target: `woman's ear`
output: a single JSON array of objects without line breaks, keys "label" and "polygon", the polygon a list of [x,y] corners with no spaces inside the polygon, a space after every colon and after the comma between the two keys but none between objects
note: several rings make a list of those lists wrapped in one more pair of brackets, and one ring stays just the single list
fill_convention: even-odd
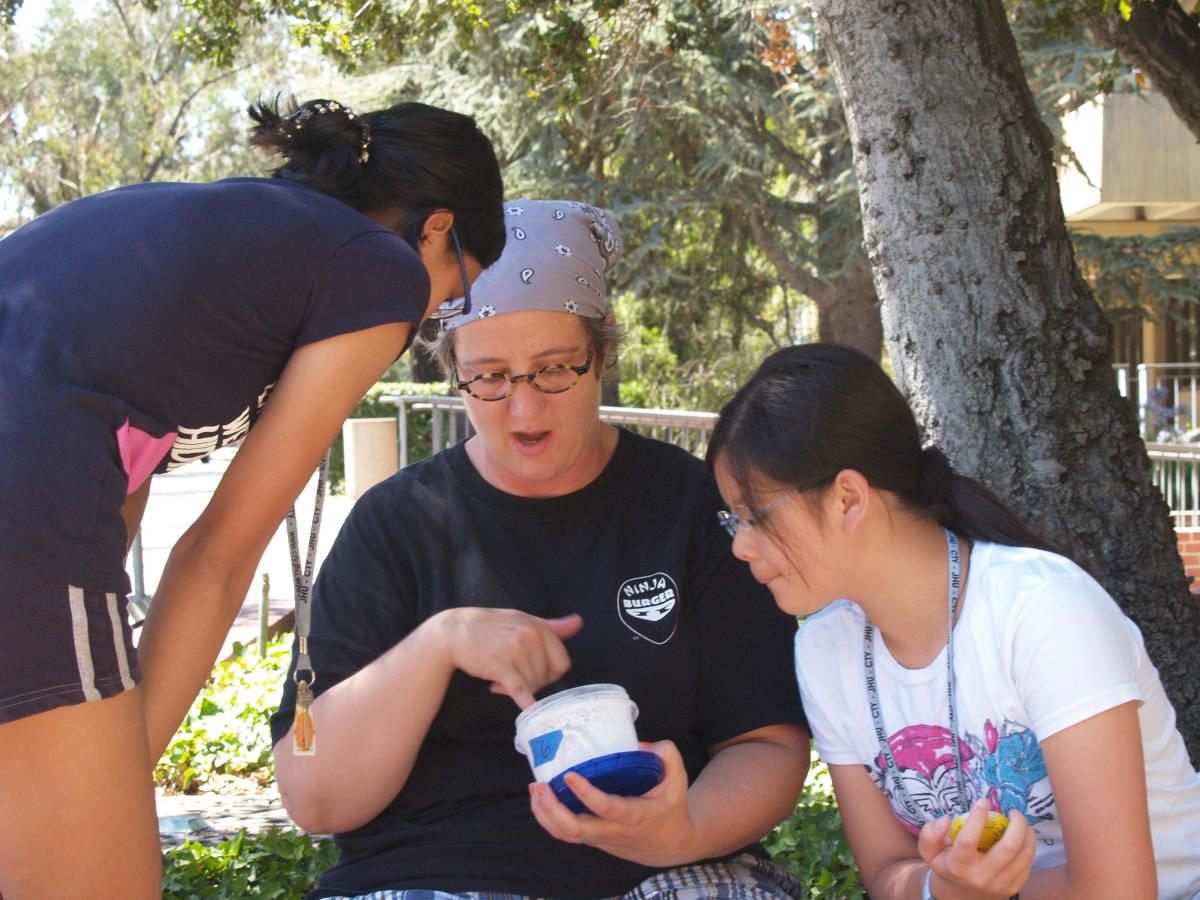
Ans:
[{"label": "woman's ear", "polygon": [[833,486],[833,495],[834,507],[832,511],[837,518],[837,524],[844,533],[852,534],[861,526],[870,510],[872,497],[870,485],[862,474],[852,469],[844,469],[835,476]]}]

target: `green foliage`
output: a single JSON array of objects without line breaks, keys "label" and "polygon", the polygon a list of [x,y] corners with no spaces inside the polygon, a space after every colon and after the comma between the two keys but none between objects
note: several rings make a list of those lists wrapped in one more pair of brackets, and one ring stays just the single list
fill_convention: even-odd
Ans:
[{"label": "green foliage", "polygon": [[1166,228],[1156,235],[1102,236],[1082,228],[1072,229],[1071,233],[1078,265],[1091,284],[1096,299],[1111,316],[1133,313],[1159,320],[1173,316],[1189,322],[1185,305],[1200,302],[1200,228],[1193,226]]},{"label": "green foliage", "polygon": [[848,142],[835,86],[818,53],[805,47],[805,21],[764,2],[660,3],[647,0],[602,4],[581,1],[532,12],[518,8],[474,33],[470,49],[449,33],[431,35],[416,54],[387,72],[389,79],[426,99],[471,112],[498,142],[509,196],[568,196],[605,205],[616,214],[625,236],[626,258],[614,271],[613,292],[630,292],[642,301],[640,323],[659,334],[679,361],[715,360],[712,335],[728,335],[727,347],[737,353],[746,334],[761,333],[770,347],[802,338],[780,313],[785,289],[792,301],[837,277],[861,243]]},{"label": "green foliage", "polygon": [[827,769],[824,764],[817,762],[810,769],[804,793],[793,815],[764,838],[764,845],[775,862],[797,875],[808,890],[804,897],[861,900],[866,894],[845,837]]},{"label": "green foliage", "polygon": [[[196,17],[177,0],[162,0],[154,13],[131,0],[115,0],[101,7],[56,0],[28,47],[10,31],[0,31],[0,194],[8,193],[17,206],[17,221],[0,224],[0,231],[70,200],[121,185],[156,180],[209,180],[235,174],[260,174],[267,167],[245,144],[244,85],[251,96],[264,81],[276,77],[285,46],[259,28],[248,34],[247,53],[250,57],[226,68],[196,56],[173,38]],[[294,50],[288,64],[295,71],[298,59]]]},{"label": "green foliage", "polygon": [[[236,58],[247,37],[257,25],[273,17],[288,21],[295,44],[319,49],[323,55],[347,71],[355,70],[366,60],[381,61],[394,60],[408,50],[418,38],[435,30],[454,30],[466,44],[476,30],[489,28],[489,13],[504,15],[506,3],[488,3],[488,10],[472,0],[445,0],[431,4],[418,0],[395,0],[389,3],[363,3],[359,0],[186,0],[198,16],[178,37],[190,51],[209,58],[221,65],[229,65]],[[514,7],[545,4],[520,4],[512,1]]]},{"label": "green foliage", "polygon": [[1124,20],[1129,21],[1135,3],[1148,3],[1154,0],[1022,0],[1023,3],[1033,9],[1044,22],[1045,33],[1052,37],[1065,37],[1072,34],[1090,17],[1118,11]]},{"label": "green foliage", "polygon": [[337,850],[331,840],[315,840],[297,830],[273,829],[253,836],[243,830],[232,838],[213,847],[190,841],[164,854],[163,900],[199,900],[237,898],[277,898],[283,900],[302,896],[315,886],[318,876],[336,861]]},{"label": "green foliage", "polygon": [[1132,70],[1113,49],[1095,44],[1087,32],[1083,16],[1064,9],[1063,0],[1009,0],[1009,20],[1020,52],[1023,69],[1042,118],[1053,135],[1057,156],[1068,165],[1077,164],[1072,151],[1064,142],[1063,116],[1108,93],[1136,88]]},{"label": "green foliage", "polygon": [[[422,383],[384,380],[375,384],[351,411],[350,418],[397,417],[397,408],[394,404],[383,401],[382,397],[407,395],[428,396],[442,396],[451,393],[447,382]],[[408,418],[409,460],[417,460],[429,455],[431,451],[431,422],[428,416],[417,415]],[[340,490],[345,484],[345,466],[344,440],[340,431],[331,448],[329,478],[331,490]]]},{"label": "green foliage", "polygon": [[717,412],[749,377],[763,357],[777,346],[770,335],[758,332],[744,336],[739,348],[734,348],[730,336],[720,333],[711,335],[708,343],[709,353],[682,360],[673,350],[660,327],[642,323],[656,319],[653,313],[627,293],[616,301],[617,319],[626,324],[626,343],[618,362],[620,402],[628,407]]},{"label": "green foliage", "polygon": [[[658,330],[679,360],[712,359],[711,334],[727,335],[735,353],[748,332],[762,332],[771,347],[809,336],[792,330],[780,310],[786,290],[792,302],[839,277],[850,256],[861,256],[861,239],[848,142],[836,88],[801,14],[762,0],[730,0],[701,4],[678,0],[486,0],[437,4],[412,0],[364,6],[354,0],[265,0],[235,5],[224,0],[189,0],[215,31],[252,21],[255,15],[281,13],[316,29],[345,30],[344,42],[306,31],[301,39],[319,44],[342,67],[373,71],[363,82],[376,87],[368,106],[415,98],[474,114],[498,145],[510,196],[568,196],[609,206],[626,232],[627,260],[615,273],[615,292],[629,290],[646,300],[647,327]],[[841,301],[838,291],[825,290],[826,302]]]},{"label": "green foliage", "polygon": [[291,636],[287,635],[270,643],[265,658],[257,652],[244,652],[241,645],[235,645],[236,658],[216,665],[209,681],[195,701],[155,769],[155,784],[174,792],[194,793],[226,776],[253,778],[264,786],[273,780],[274,774],[268,718],[277,705],[290,660]]}]

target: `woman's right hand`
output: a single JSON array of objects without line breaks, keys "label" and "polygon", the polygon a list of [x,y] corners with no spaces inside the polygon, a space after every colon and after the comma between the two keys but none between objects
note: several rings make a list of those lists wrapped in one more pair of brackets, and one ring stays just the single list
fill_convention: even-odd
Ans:
[{"label": "woman's right hand", "polygon": [[427,624],[441,640],[454,666],[467,674],[490,682],[491,692],[509,696],[522,710],[532,704],[536,693],[560,678],[569,670],[571,662],[563,642],[582,629],[583,620],[577,613],[549,620],[515,610],[465,607],[446,610],[432,617]]},{"label": "woman's right hand", "polygon": [[946,843],[952,819],[945,817],[926,823],[919,836],[918,847],[921,856],[934,872],[930,890],[938,900],[958,900],[962,898],[1008,898],[1017,894],[1029,879],[1036,850],[1036,836],[1023,814],[1016,809],[1008,812],[1009,824],[1002,838],[985,852],[976,849],[985,825],[990,804],[985,798],[974,804],[955,841]]}]

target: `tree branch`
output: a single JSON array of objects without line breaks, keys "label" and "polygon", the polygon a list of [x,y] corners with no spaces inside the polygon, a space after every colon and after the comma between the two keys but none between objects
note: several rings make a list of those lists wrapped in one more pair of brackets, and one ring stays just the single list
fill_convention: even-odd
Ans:
[{"label": "tree branch", "polygon": [[1087,21],[1088,30],[1094,39],[1115,48],[1127,62],[1143,71],[1156,89],[1164,96],[1177,116],[1200,142],[1200,23],[1196,15],[1185,12],[1177,0],[1146,0],[1133,3],[1130,17],[1127,21],[1116,11],[1095,16]]},{"label": "tree branch", "polygon": [[819,278],[794,265],[763,225],[756,211],[751,210],[749,214],[750,227],[756,242],[768,260],[774,267],[782,280],[794,289],[810,297],[818,306],[823,308],[831,302],[828,286]]},{"label": "tree branch", "polygon": [[136,46],[138,42],[132,27],[128,19],[124,8],[119,0],[111,0],[113,6],[117,13],[131,44]]},{"label": "tree branch", "polygon": [[[176,136],[180,124],[187,109],[197,96],[210,86],[235,75],[250,67],[248,63],[236,68],[207,79],[188,94],[180,104],[166,132],[167,136],[172,138]],[[167,155],[165,151],[160,152],[146,170],[143,181],[151,181],[165,160]]]}]

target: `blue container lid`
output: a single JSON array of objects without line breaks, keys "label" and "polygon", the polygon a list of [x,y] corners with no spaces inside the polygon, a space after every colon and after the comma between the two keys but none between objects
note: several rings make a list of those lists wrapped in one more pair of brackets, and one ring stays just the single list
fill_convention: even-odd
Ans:
[{"label": "blue container lid", "polygon": [[623,796],[639,796],[650,790],[662,781],[664,769],[661,759],[654,752],[639,750],[604,755],[590,759],[569,768],[555,776],[549,783],[557,799],[575,813],[591,812],[572,792],[565,782],[564,777],[568,772],[573,772],[587,779],[594,787],[606,793]]}]

